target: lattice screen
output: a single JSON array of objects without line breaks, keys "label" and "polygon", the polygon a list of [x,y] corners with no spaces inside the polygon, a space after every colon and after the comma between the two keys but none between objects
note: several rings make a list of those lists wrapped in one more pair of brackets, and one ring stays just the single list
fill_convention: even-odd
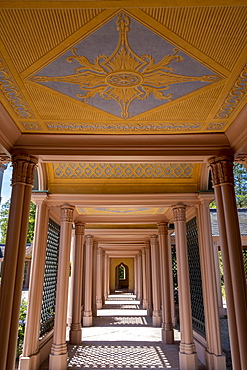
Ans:
[{"label": "lattice screen", "polygon": [[243,249],[242,252],[243,250],[243,257],[245,272],[246,278],[247,280],[247,249]]},{"label": "lattice screen", "polygon": [[205,329],[204,305],[203,298],[202,283],[201,276],[200,259],[198,239],[198,233],[197,228],[196,217],[186,223],[187,234],[188,256],[189,264],[190,286],[191,297],[192,317],[192,321],[193,329],[205,337],[206,336]]},{"label": "lattice screen", "polygon": [[58,266],[59,243],[60,235],[60,226],[51,219],[49,219],[48,233],[47,242],[46,259],[44,281],[43,295],[40,328],[40,336],[42,336],[53,328],[54,324],[55,305],[56,295],[57,276]]}]

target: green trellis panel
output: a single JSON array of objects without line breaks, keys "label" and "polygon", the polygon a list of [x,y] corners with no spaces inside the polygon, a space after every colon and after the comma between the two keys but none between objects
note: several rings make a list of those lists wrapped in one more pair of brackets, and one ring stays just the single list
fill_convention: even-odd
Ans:
[{"label": "green trellis panel", "polygon": [[205,326],[204,304],[203,299],[202,281],[201,277],[200,256],[198,238],[197,221],[196,223],[196,217],[186,223],[187,236],[188,256],[189,265],[190,287],[191,299],[192,317],[192,321],[193,329],[204,337],[206,337]]},{"label": "green trellis panel", "polygon": [[48,232],[47,243],[46,256],[45,269],[44,280],[43,293],[42,306],[40,326],[40,336],[41,338],[44,334],[52,329],[54,325],[55,306],[56,296],[57,277],[58,265],[59,245],[60,235],[60,226],[51,219],[49,219]]}]

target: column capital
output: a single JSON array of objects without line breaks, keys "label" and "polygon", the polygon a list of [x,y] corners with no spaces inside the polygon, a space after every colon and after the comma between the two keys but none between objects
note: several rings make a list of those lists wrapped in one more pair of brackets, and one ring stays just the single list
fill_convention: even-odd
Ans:
[{"label": "column capital", "polygon": [[145,256],[146,254],[146,249],[144,248],[142,248],[142,256]]},{"label": "column capital", "polygon": [[87,234],[85,237],[86,244],[88,244],[89,243],[92,247],[93,245],[93,235]]},{"label": "column capital", "polygon": [[103,247],[98,247],[97,250],[98,255],[102,255],[102,251],[103,253],[102,248]]},{"label": "column capital", "polygon": [[173,210],[174,221],[176,222],[179,221],[186,221],[186,206],[184,205],[177,205],[172,208]]},{"label": "column capital", "polygon": [[81,222],[77,222],[76,224],[75,222],[75,235],[84,235],[85,229],[85,224]]},{"label": "column capital", "polygon": [[63,222],[68,222],[72,223],[73,221],[73,212],[75,207],[71,205],[67,204],[65,204],[60,207],[60,221]]},{"label": "column capital", "polygon": [[150,242],[151,246],[157,245],[158,241],[158,235],[154,234],[150,236]]},{"label": "column capital", "polygon": [[226,183],[229,183],[234,185],[233,168],[233,163],[234,159],[233,156],[222,156],[218,157],[212,157],[208,159],[208,162],[210,169],[211,167],[212,175],[213,186],[215,186]]},{"label": "column capital", "polygon": [[168,235],[168,222],[164,222],[166,221],[162,222],[161,222],[157,224],[158,228],[158,231],[159,235]]},{"label": "column capital", "polygon": [[13,175],[12,176],[12,186],[16,184],[17,183],[23,183],[29,185],[33,185],[34,181],[34,170],[36,169],[38,161],[38,158],[34,156],[31,156],[27,154],[16,154],[12,156]]}]

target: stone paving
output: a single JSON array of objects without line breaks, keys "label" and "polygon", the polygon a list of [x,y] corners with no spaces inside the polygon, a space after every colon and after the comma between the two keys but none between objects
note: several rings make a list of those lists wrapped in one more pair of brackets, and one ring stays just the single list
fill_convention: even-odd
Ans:
[{"label": "stone paving", "polygon": [[[152,327],[152,319],[146,315],[146,310],[141,309],[140,302],[136,300],[134,296],[128,297],[127,301],[124,296],[111,296],[102,310],[97,310],[97,315],[94,319],[92,327],[83,327],[82,341],[82,345],[68,345],[68,369],[102,369],[107,370],[118,369],[164,369],[179,370],[179,356],[178,351],[180,335],[179,331],[175,329],[175,341],[174,345],[166,345],[161,342],[161,327]],[[41,366],[40,370],[48,370],[48,360]],[[206,368],[200,363],[198,369],[202,370]]]}]

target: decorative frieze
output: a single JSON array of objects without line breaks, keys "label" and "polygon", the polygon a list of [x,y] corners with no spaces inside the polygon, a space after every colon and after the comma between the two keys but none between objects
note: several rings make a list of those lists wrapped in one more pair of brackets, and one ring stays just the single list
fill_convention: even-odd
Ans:
[{"label": "decorative frieze", "polygon": [[158,224],[157,223],[159,235],[168,235],[168,223],[166,222],[162,222]]},{"label": "decorative frieze", "polygon": [[173,211],[174,219],[175,222],[180,221],[186,221],[186,206],[184,205],[181,205],[173,207]]},{"label": "decorative frieze", "polygon": [[234,184],[233,167],[233,162],[234,158],[231,156],[224,156],[220,157],[213,157],[208,160],[208,162],[212,172],[212,178],[213,184],[214,186],[226,183]]},{"label": "decorative frieze", "polygon": [[61,207],[61,211],[60,218],[61,222],[67,222],[72,223],[73,221],[73,215],[74,209],[75,207],[71,205],[66,204],[62,206]]},{"label": "decorative frieze", "polygon": [[33,185],[34,181],[34,172],[37,166],[38,159],[36,157],[28,155],[29,154],[17,154],[12,156],[13,175],[12,176],[12,186],[16,184],[17,183],[22,183],[30,185]]}]

